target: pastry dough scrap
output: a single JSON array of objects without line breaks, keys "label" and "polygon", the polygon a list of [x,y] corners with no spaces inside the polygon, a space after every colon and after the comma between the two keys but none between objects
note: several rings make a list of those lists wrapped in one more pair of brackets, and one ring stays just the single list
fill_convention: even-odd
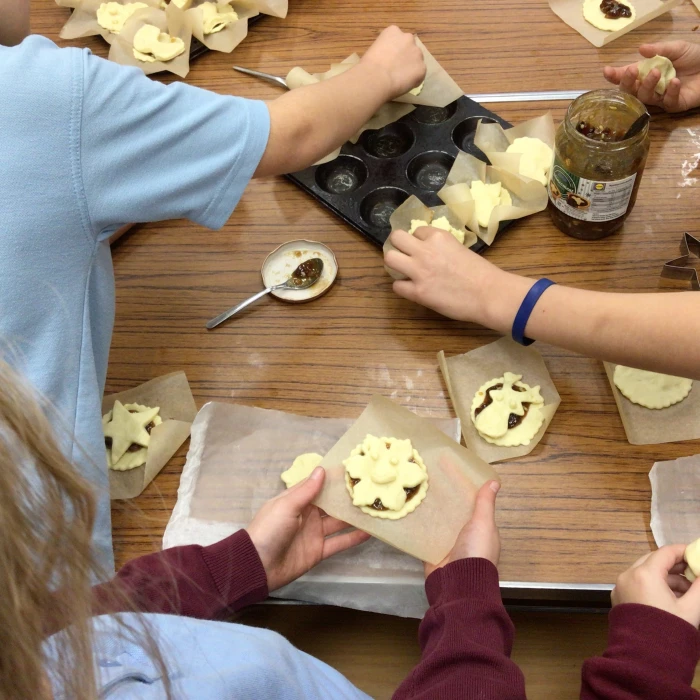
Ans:
[{"label": "pastry dough scrap", "polygon": [[96,13],[97,22],[102,28],[106,29],[111,33],[118,34],[123,28],[127,20],[139,9],[147,8],[149,6],[142,2],[137,2],[121,4],[122,3],[110,1],[100,5]]},{"label": "pastry dough scrap", "polygon": [[512,199],[509,192],[499,182],[491,184],[487,184],[479,180],[473,180],[470,187],[470,192],[475,204],[475,208],[478,224],[482,228],[487,228],[493,211],[496,206],[503,205],[512,205]]},{"label": "pastry dough scrap", "polygon": [[684,558],[688,566],[685,571],[684,574],[689,581],[694,581],[700,574],[700,539],[698,539],[687,545],[684,554]]},{"label": "pastry dough scrap", "polygon": [[200,5],[202,12],[203,34],[208,35],[224,30],[228,25],[238,21],[238,15],[229,4],[217,4],[213,2],[205,2]]},{"label": "pastry dough scrap", "polygon": [[614,384],[625,397],[634,403],[650,409],[663,409],[680,402],[686,398],[692,389],[693,382],[689,379],[668,375],[617,365],[614,370],[613,377]]},{"label": "pastry dough scrap", "polygon": [[[122,404],[117,400],[112,410],[102,417],[103,431],[105,438],[111,440],[111,445],[106,447],[106,454],[108,466],[114,470],[122,471],[131,469],[145,464],[151,437],[148,426],[154,427],[162,423],[162,419],[159,414],[160,407],[153,408],[137,404]],[[141,446],[136,450],[132,450],[132,446]]]},{"label": "pastry dough scrap", "polygon": [[431,226],[451,233],[459,242],[463,244],[465,239],[465,231],[457,229],[450,224],[448,219],[444,216],[435,219],[429,223],[423,220],[416,219],[411,221],[411,225],[408,233],[413,234],[419,228],[427,226]]},{"label": "pastry dough scrap", "polygon": [[631,17],[607,18],[601,7],[601,0],[584,0],[582,9],[584,19],[593,26],[601,30],[613,32],[621,29],[633,22],[636,18],[636,11],[632,3],[627,0],[620,0],[621,4],[625,5],[631,10]]},{"label": "pastry dough scrap", "polygon": [[135,58],[144,62],[169,61],[177,57],[185,51],[184,41],[178,37],[174,37],[161,31],[156,25],[144,24],[136,33],[133,38],[133,54]]},{"label": "pastry dough scrap", "polygon": [[508,447],[528,445],[538,432],[544,421],[544,416],[541,410],[544,404],[539,385],[532,387],[520,381],[523,376],[506,371],[502,377],[491,380],[482,385],[476,393],[471,406],[471,418],[480,436],[491,444]]},{"label": "pastry dough scrap", "polygon": [[427,469],[418,452],[414,449],[410,440],[405,440],[367,435],[363,442],[355,448],[343,463],[346,469],[346,487],[355,505],[370,516],[392,520],[399,519],[416,509],[425,497],[428,487],[428,478]]},{"label": "pastry dough scrap", "polygon": [[510,153],[521,154],[519,169],[520,175],[537,180],[546,186],[550,167],[554,157],[552,149],[544,142],[540,139],[531,137],[522,137],[514,139],[511,145],[506,149],[506,153]]},{"label": "pastry dough scrap", "polygon": [[307,478],[311,474],[315,468],[321,464],[323,457],[316,453],[306,453],[296,457],[292,465],[285,471],[281,473],[281,478],[288,489]]},{"label": "pastry dough scrap", "polygon": [[658,55],[651,58],[641,61],[637,64],[638,68],[638,80],[643,81],[653,69],[658,69],[660,73],[660,78],[655,88],[656,93],[662,95],[665,93],[671,80],[676,77],[676,70],[671,61],[666,57]]}]

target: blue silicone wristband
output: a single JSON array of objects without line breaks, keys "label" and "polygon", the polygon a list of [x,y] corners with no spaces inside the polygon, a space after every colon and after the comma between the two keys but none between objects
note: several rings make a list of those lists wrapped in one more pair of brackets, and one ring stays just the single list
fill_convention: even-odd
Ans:
[{"label": "blue silicone wristband", "polygon": [[551,280],[543,278],[534,283],[526,295],[517,312],[512,327],[512,338],[520,344],[526,346],[531,344],[535,341],[524,336],[527,324],[531,314],[541,295],[551,286],[556,283]]}]

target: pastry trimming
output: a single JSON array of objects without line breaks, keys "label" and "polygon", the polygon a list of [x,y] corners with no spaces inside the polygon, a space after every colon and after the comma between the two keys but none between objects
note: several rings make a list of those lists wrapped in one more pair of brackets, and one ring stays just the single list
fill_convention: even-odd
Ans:
[{"label": "pastry trimming", "polygon": [[112,470],[125,471],[145,464],[150,443],[152,429],[163,422],[159,414],[160,408],[156,407],[151,408],[140,404],[124,404],[116,400],[112,410],[102,417],[103,431],[105,438],[106,455],[108,465]]},{"label": "pastry trimming", "polygon": [[617,365],[612,376],[615,385],[623,395],[632,402],[649,409],[663,409],[680,402],[686,398],[692,389],[693,382],[689,379]]},{"label": "pastry trimming", "polygon": [[471,419],[480,436],[489,443],[505,447],[528,445],[538,432],[545,421],[541,409],[544,405],[544,400],[540,393],[539,385],[531,387],[521,381],[523,375],[505,372],[503,376],[484,383],[476,393],[471,406]]},{"label": "pastry trimming", "polygon": [[487,228],[493,211],[498,206],[504,205],[508,206],[512,205],[512,199],[510,193],[498,182],[491,184],[487,184],[480,180],[473,180],[470,187],[470,193],[474,201],[476,214],[478,225],[482,228]]},{"label": "pastry trimming", "polygon": [[290,488],[308,477],[313,471],[317,467],[321,464],[323,457],[316,453],[306,453],[296,457],[292,465],[288,469],[281,473],[281,478],[287,488]]},{"label": "pastry trimming", "polygon": [[415,510],[425,497],[428,487],[428,475],[426,466],[409,439],[400,439],[367,435],[362,443],[355,448],[344,462],[346,487],[354,505],[358,507],[365,513],[374,517],[396,520],[403,517]]}]

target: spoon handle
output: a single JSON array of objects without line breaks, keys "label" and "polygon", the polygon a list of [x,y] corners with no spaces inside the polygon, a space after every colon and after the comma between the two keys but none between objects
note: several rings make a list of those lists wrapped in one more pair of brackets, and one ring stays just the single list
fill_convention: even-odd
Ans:
[{"label": "spoon handle", "polygon": [[284,285],[278,285],[269,287],[254,295],[212,319],[206,323],[206,328],[210,330],[216,327],[243,309],[247,307],[275,289],[275,288]]}]

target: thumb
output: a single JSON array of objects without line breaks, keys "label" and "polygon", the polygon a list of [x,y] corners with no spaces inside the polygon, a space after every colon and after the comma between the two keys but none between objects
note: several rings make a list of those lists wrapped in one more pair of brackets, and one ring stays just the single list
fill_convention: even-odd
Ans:
[{"label": "thumb", "polygon": [[300,514],[319,494],[322,489],[325,478],[325,469],[319,466],[314,469],[310,476],[290,489],[284,495],[283,501],[291,509],[294,515]]},{"label": "thumb", "polygon": [[471,522],[477,522],[483,525],[495,526],[495,506],[497,493],[500,489],[500,482],[493,480],[482,485],[477,494],[474,510],[472,515]]},{"label": "thumb", "polygon": [[651,58],[657,55],[664,56],[673,62],[681,58],[685,50],[684,42],[679,41],[672,41],[668,42],[661,42],[653,44],[645,44],[641,46],[639,50],[640,54],[646,58]]}]

